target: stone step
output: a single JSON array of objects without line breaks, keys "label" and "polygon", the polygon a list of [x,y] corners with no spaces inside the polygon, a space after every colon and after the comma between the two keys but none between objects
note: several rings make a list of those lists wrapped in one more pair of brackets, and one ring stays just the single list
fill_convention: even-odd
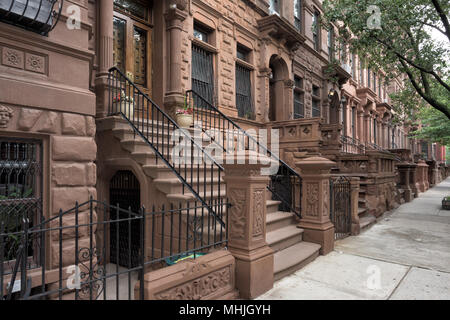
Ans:
[{"label": "stone step", "polygon": [[266,240],[270,247],[276,252],[282,250],[302,241],[303,229],[295,227],[297,225],[291,225],[272,231],[266,233]]},{"label": "stone step", "polygon": [[365,229],[370,227],[371,226],[376,222],[376,218],[374,216],[370,215],[366,215],[361,217],[360,216],[359,222],[360,220],[360,229],[361,231]]},{"label": "stone step", "polygon": [[290,274],[291,274],[305,266],[309,263],[313,261],[317,257],[318,257],[321,246],[318,244],[303,241],[283,250],[279,251],[274,254],[274,280],[278,280]]},{"label": "stone step", "polygon": [[[180,179],[176,178],[158,178],[153,180],[157,189],[166,194],[170,194],[181,193],[183,192],[183,184]],[[206,183],[206,190],[211,191],[211,183],[213,191],[219,191],[219,181],[221,190],[226,189],[225,181],[216,177],[211,178],[207,178],[199,177],[199,184],[202,188]],[[192,185],[197,188],[198,187],[197,183],[197,179],[192,180]],[[188,183],[191,184],[191,180],[188,180]],[[184,188],[185,192],[187,190],[185,186]]]},{"label": "stone step", "polygon": [[268,213],[267,215],[266,222],[266,232],[270,232],[291,225],[295,222],[294,218],[294,214],[290,212],[277,211],[277,212]]},{"label": "stone step", "polygon": [[[271,200],[267,200],[266,203],[267,209],[267,213],[271,213],[276,212],[278,211],[278,207],[280,203],[281,205],[281,201]],[[269,193],[270,195],[270,192]]]},{"label": "stone step", "polygon": [[367,208],[358,208],[358,216],[362,215],[367,212]]},{"label": "stone step", "polygon": [[[157,165],[156,163],[148,164],[142,166],[145,173],[149,176],[155,179],[168,179],[176,177],[171,168],[170,168],[163,163],[160,158]],[[205,176],[204,166],[202,165],[197,166],[197,165],[180,165],[180,167],[176,166],[176,170],[180,172],[182,176],[187,178],[189,183],[190,181],[192,171],[193,180],[197,179],[197,176],[201,177],[203,180]],[[206,180],[211,176],[211,167],[209,164],[206,168]],[[217,177],[218,173],[218,169],[214,165],[213,176]],[[224,171],[222,171],[221,175],[222,179],[224,175]],[[197,174],[197,169],[199,171]]]},{"label": "stone step", "polygon": [[[189,202],[189,205],[195,205],[195,203],[196,197],[188,190],[186,190],[185,194],[177,193],[171,194],[167,194],[167,198],[171,203]],[[199,192],[200,197],[206,201],[210,200],[211,199],[217,199],[219,196],[219,192],[214,190],[212,194],[209,190],[205,194],[202,190],[201,192]],[[222,188],[220,192],[220,196],[224,199],[226,195],[226,191],[224,187],[223,191]],[[202,204],[197,199],[197,205],[198,205]]]}]

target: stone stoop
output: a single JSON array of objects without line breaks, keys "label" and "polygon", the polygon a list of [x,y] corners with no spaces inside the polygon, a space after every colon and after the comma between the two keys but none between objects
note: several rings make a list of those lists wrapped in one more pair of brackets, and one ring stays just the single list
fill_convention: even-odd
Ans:
[{"label": "stone stoop", "polygon": [[358,201],[358,213],[360,224],[360,231],[362,231],[373,225],[376,221],[376,219],[373,215],[369,213],[367,208],[366,191],[366,187],[367,185],[363,182],[361,182]]},{"label": "stone stoop", "polygon": [[281,201],[266,200],[267,212],[266,240],[268,244],[274,251],[274,280],[278,280],[300,269],[315,259],[319,255],[320,245],[313,243],[303,241],[302,237],[303,233],[303,229],[297,227],[297,222],[294,213],[278,211],[278,206]]}]

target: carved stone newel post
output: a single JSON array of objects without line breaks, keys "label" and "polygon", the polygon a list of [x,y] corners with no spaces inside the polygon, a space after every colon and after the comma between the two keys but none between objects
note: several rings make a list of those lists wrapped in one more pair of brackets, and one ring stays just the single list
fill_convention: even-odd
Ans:
[{"label": "carved stone newel post", "polygon": [[258,296],[272,288],[274,283],[273,250],[266,244],[266,197],[269,175],[261,175],[262,163],[250,164],[249,158],[255,153],[249,152],[245,155],[238,156],[232,164],[223,164],[225,171],[225,180],[227,187],[227,197],[232,206],[228,211],[228,246],[229,250],[235,258],[236,264],[236,286],[242,298],[253,298]]},{"label": "carved stone newel post", "polygon": [[351,197],[351,214],[352,218],[351,233],[353,235],[358,235],[360,232],[360,224],[358,212],[359,193],[360,189],[360,178],[358,177],[352,177],[350,181]]},{"label": "carved stone newel post", "polygon": [[320,254],[326,255],[334,249],[334,226],[330,220],[330,169],[336,165],[336,163],[325,158],[319,157],[311,157],[300,161],[296,162],[296,166],[300,169],[300,173],[302,178],[302,218],[299,224],[300,228],[304,229],[303,240],[306,241],[316,243],[321,245]]}]

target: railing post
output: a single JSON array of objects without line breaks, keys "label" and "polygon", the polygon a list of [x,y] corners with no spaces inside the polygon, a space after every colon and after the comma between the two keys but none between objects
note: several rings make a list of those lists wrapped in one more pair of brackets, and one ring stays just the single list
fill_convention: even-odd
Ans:
[{"label": "railing post", "polygon": [[334,247],[334,226],[330,219],[330,171],[332,167],[336,166],[336,163],[325,158],[319,157],[311,157],[296,162],[296,165],[299,170],[303,180],[302,185],[302,217],[298,226],[304,230],[303,239],[305,241],[316,243],[321,245],[320,254],[325,255],[332,251]]},{"label": "railing post", "polygon": [[351,218],[352,216],[351,223],[351,235],[358,235],[360,232],[360,224],[358,212],[359,193],[360,187],[360,178],[358,177],[351,177],[350,181],[351,203]]},{"label": "railing post", "polygon": [[273,275],[273,251],[266,242],[266,211],[267,188],[270,177],[261,175],[261,168],[265,166],[260,163],[250,164],[251,157],[256,157],[257,153],[248,150],[245,155],[235,157],[233,164],[224,164],[227,194],[231,207],[228,211],[228,248],[236,260],[236,286],[240,293],[241,297],[247,299],[256,297],[272,288],[274,280]]}]

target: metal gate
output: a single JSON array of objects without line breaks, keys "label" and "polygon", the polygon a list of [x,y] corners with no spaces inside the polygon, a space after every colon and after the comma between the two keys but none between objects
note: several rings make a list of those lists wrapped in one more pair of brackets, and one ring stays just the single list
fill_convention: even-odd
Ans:
[{"label": "metal gate", "polygon": [[335,240],[344,238],[351,234],[351,201],[350,182],[348,178],[344,176],[338,176],[340,177],[330,179],[330,218],[335,228]]},{"label": "metal gate", "polygon": [[[134,220],[130,223],[126,220],[130,218],[130,213],[124,211],[110,210],[110,220],[118,220],[118,223],[112,223],[110,227],[110,262],[119,264],[120,266],[128,266],[131,259],[131,267],[135,267],[139,263],[140,229],[139,220]],[[110,204],[113,206],[127,209],[131,212],[139,212],[140,204],[140,187],[139,182],[135,176],[131,171],[121,170],[116,173],[111,180],[110,185]],[[127,257],[131,254],[131,258]],[[118,256],[118,261],[116,261]]]}]

